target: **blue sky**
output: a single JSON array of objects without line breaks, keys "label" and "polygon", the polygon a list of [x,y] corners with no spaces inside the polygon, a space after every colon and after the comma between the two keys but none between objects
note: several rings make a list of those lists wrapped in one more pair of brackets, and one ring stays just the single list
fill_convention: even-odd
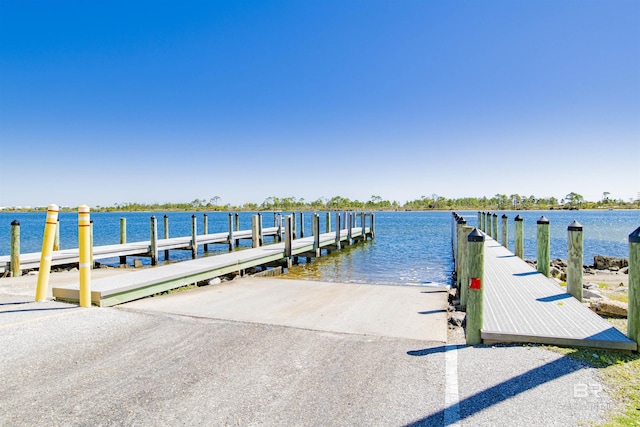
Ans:
[{"label": "blue sky", "polygon": [[268,196],[314,199],[339,195],[364,201],[375,195],[401,202],[435,194],[447,197],[492,196],[496,193],[562,197],[573,191],[595,201],[605,192],[627,201],[640,191],[640,3],[636,0],[560,1],[344,1],[73,1],[0,1],[0,205],[107,205],[124,202],[179,202],[220,196],[220,203],[262,202]]}]

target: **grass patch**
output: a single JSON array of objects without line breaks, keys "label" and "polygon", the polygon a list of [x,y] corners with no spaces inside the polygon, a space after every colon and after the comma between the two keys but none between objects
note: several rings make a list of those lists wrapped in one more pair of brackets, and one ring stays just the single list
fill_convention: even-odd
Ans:
[{"label": "grass patch", "polygon": [[612,293],[611,292],[608,296],[609,299],[621,302],[628,303],[629,301],[629,297],[628,293],[616,292]]}]

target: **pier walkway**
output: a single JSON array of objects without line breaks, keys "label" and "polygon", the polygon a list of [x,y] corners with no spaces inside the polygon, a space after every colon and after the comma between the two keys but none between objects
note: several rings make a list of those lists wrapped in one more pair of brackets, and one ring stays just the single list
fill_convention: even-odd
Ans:
[{"label": "pier walkway", "polygon": [[[93,259],[97,260],[120,257],[133,256],[152,256],[151,240],[138,242],[98,246],[93,247]],[[231,240],[252,239],[252,230],[241,230],[231,233],[225,232],[196,235],[196,245],[221,244],[229,244]],[[157,252],[176,249],[193,250],[193,236],[157,239]],[[78,263],[79,259],[78,248],[53,251],[51,265],[56,266]],[[39,268],[41,252],[20,254],[20,270],[26,270]],[[0,256],[0,274],[10,270],[11,257],[7,256]],[[277,227],[262,228],[262,237],[276,237],[281,229]]]},{"label": "pier walkway", "polygon": [[489,236],[485,234],[484,253],[484,322],[480,333],[484,343],[521,342],[576,347],[587,347],[626,350],[636,350],[638,345],[602,318],[569,294],[553,280],[540,273]]},{"label": "pier walkway", "polygon": [[[313,236],[292,240],[290,253],[287,253],[287,241],[249,249],[239,250],[223,254],[156,267],[144,269],[122,275],[91,281],[91,296],[92,304],[103,306],[112,306],[180,287],[211,279],[223,275],[253,267],[286,263],[290,263],[292,257],[301,256],[306,257],[319,256],[321,249],[332,250],[343,244],[347,245],[356,240],[364,240],[373,234],[371,227],[352,227],[354,228],[320,234],[318,240]],[[74,283],[53,288],[53,295],[57,300],[72,301],[79,301],[79,283]]]}]

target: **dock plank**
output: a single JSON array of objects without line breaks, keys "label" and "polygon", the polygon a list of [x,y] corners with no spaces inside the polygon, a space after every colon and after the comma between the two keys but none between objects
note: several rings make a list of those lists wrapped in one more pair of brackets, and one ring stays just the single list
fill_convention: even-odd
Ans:
[{"label": "dock plank", "polygon": [[570,346],[578,346],[627,350],[637,350],[637,344],[568,293],[552,279],[549,279],[487,235],[484,245],[485,255],[484,321],[481,336],[486,343],[503,342],[524,342]]}]

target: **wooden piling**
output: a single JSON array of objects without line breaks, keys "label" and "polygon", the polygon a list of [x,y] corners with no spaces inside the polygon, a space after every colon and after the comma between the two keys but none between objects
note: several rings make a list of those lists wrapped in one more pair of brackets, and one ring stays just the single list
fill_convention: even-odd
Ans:
[{"label": "wooden piling", "polygon": [[351,246],[353,244],[352,233],[354,217],[352,212],[348,212],[347,214],[346,212],[347,228],[347,245]]},{"label": "wooden piling", "polygon": [[259,238],[259,219],[258,215],[252,215],[252,248],[255,248],[260,247]]},{"label": "wooden piling", "polygon": [[[206,235],[208,234],[208,216],[205,212],[203,215],[203,234]],[[203,250],[206,252],[208,251],[208,244],[204,244]]]},{"label": "wooden piling", "polygon": [[326,233],[332,232],[331,231],[331,214],[330,212],[326,212],[326,229],[325,227]]},{"label": "wooden piling", "polygon": [[461,260],[460,265],[460,289],[459,287],[460,304],[462,309],[466,310],[468,295],[469,280],[468,257],[468,241],[467,236],[473,231],[474,227],[465,225],[461,228],[462,238],[462,247],[460,253]]},{"label": "wooden piling", "polygon": [[628,285],[629,291],[627,336],[640,345],[640,227],[639,227],[629,235],[629,248]]},{"label": "wooden piling", "polygon": [[233,219],[233,214],[229,212],[228,217],[228,244],[229,250],[230,252],[234,250],[234,240]]},{"label": "wooden piling", "polygon": [[365,212],[362,212],[360,217],[361,217],[360,223],[361,221],[362,236],[362,240],[365,241],[367,240],[366,229],[366,216]]},{"label": "wooden piling", "polygon": [[[127,233],[126,218],[122,217],[120,219],[120,244],[126,244],[127,240]],[[126,256],[120,256],[120,265],[125,265],[126,263]]]},{"label": "wooden piling", "polygon": [[545,216],[541,216],[537,221],[537,271],[550,278],[550,228],[549,221]]},{"label": "wooden piling", "polygon": [[456,283],[460,289],[461,281],[461,264],[463,257],[462,251],[464,247],[464,243],[462,241],[466,239],[467,235],[463,233],[463,227],[466,225],[466,221],[463,217],[459,217],[455,224],[456,233],[455,260]]},{"label": "wooden piling", "polygon": [[482,343],[481,332],[483,325],[483,301],[484,275],[484,243],[485,237],[479,230],[475,229],[467,236],[467,266],[469,277],[467,301],[466,320],[466,341],[467,345],[476,345]]},{"label": "wooden piling", "polygon": [[300,238],[304,238],[304,214],[305,213],[301,212],[299,214],[300,223],[299,234]]},{"label": "wooden piling", "polygon": [[21,276],[20,259],[20,224],[18,220],[11,221],[10,249],[10,255],[11,277],[17,277]]},{"label": "wooden piling", "polygon": [[198,246],[197,239],[197,223],[196,214],[192,215],[192,225],[191,229],[192,233],[191,246],[192,255],[192,259],[196,259],[197,255]]},{"label": "wooden piling", "polygon": [[519,214],[514,219],[515,236],[514,238],[515,250],[514,254],[524,260],[524,244],[523,223],[523,219]]},{"label": "wooden piling", "polygon": [[493,239],[497,241],[498,239],[498,216],[495,212],[493,215],[492,225],[493,223],[493,233],[492,235]]},{"label": "wooden piling", "polygon": [[508,218],[506,214],[503,214],[502,219],[502,236],[501,243],[503,247],[507,248],[508,246]]},{"label": "wooden piling", "polygon": [[341,242],[340,238],[341,228],[341,217],[340,213],[336,213],[336,233],[335,242],[336,250],[340,250],[341,248]]},{"label": "wooden piling", "polygon": [[[235,227],[235,231],[239,231],[240,229],[239,217],[239,213],[235,213],[234,215]],[[240,240],[239,239],[235,239],[235,247],[238,247],[240,242]]]},{"label": "wooden piling", "polygon": [[479,211],[477,213],[478,218],[477,219],[477,224],[478,222],[477,228],[482,229],[482,213],[483,212]]},{"label": "wooden piling", "polygon": [[285,215],[285,231],[284,235],[285,243],[285,247],[286,267],[291,269],[292,263],[292,246],[293,234],[292,215]]},{"label": "wooden piling", "polygon": [[[168,215],[165,214],[163,217],[163,223],[164,239],[169,239],[169,222]],[[164,260],[167,261],[169,260],[169,250],[165,250],[164,253]]]},{"label": "wooden piling", "polygon": [[155,216],[150,216],[150,247],[151,263],[154,267],[158,262],[158,246],[157,242],[158,238],[157,231],[157,221]]},{"label": "wooden piling", "polygon": [[261,213],[258,213],[258,224],[257,222],[258,230],[258,237],[259,247],[263,246],[263,222],[263,218]]},{"label": "wooden piling", "polygon": [[277,241],[280,242],[282,241],[282,215],[283,214],[279,213],[277,215]]},{"label": "wooden piling", "polygon": [[581,224],[574,220],[568,227],[568,250],[567,271],[566,288],[568,293],[580,301],[582,301],[583,260],[583,228]]},{"label": "wooden piling", "polygon": [[312,219],[313,217],[312,226],[312,233],[314,237],[314,241],[313,248],[315,254],[315,258],[320,256],[320,218],[318,214],[314,213]]},{"label": "wooden piling", "polygon": [[295,212],[293,212],[291,213],[292,217],[292,239],[296,239],[297,237],[297,226],[296,228],[297,220],[297,216]]}]

